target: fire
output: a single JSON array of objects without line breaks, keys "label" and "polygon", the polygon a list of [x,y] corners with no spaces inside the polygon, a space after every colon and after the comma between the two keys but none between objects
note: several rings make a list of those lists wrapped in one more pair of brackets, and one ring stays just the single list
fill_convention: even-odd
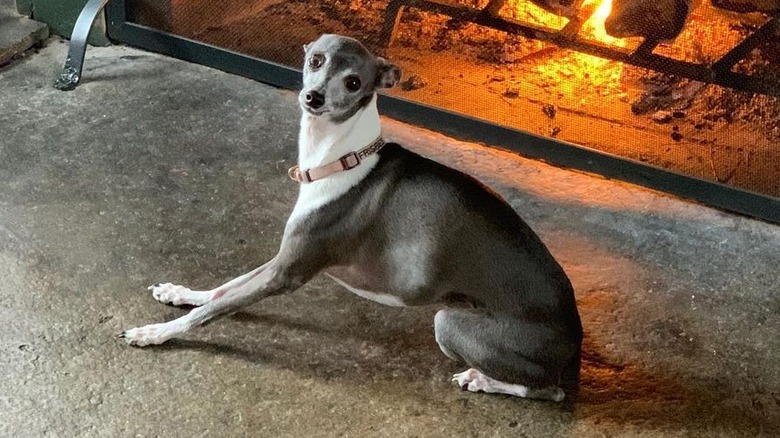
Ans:
[{"label": "fire", "polygon": [[[578,52],[561,52],[560,56],[550,58],[546,62],[537,64],[535,68],[543,77],[554,83],[559,83],[559,89],[563,92],[572,95],[586,83],[601,95],[622,92],[620,81],[623,69],[622,64],[605,59]],[[584,0],[580,8],[581,16],[590,16],[579,29],[578,37],[603,44],[618,47],[627,47],[626,39],[614,38],[606,33],[605,23],[612,9],[613,0]],[[552,29],[561,29],[567,23],[568,19],[536,7],[528,0],[516,0],[516,16]]]},{"label": "fire", "polygon": [[591,8],[597,5],[596,9],[592,16],[585,22],[582,29],[586,35],[600,42],[622,46],[626,45],[621,43],[621,39],[615,38],[607,34],[604,24],[611,11],[613,0],[604,0],[599,3],[599,0],[585,0],[582,6],[582,9]]},{"label": "fire", "polygon": [[[607,34],[604,24],[612,9],[613,0],[583,0],[579,10],[581,16],[590,16],[582,25],[579,32],[579,36],[606,44],[624,47],[624,41]],[[522,21],[544,26],[549,29],[561,30],[569,21],[569,19],[545,10],[535,5],[529,0],[515,0],[515,9],[512,14],[512,18],[518,18]]]},{"label": "fire", "polygon": [[[581,8],[596,8],[592,15],[583,25],[580,33],[585,37],[604,44],[622,47],[626,47],[626,41],[608,35],[605,29],[605,23],[612,9],[613,0],[585,0]],[[584,72],[587,72],[590,81],[600,87],[610,88],[618,85],[623,68],[621,64],[612,62],[606,59],[600,58],[585,54],[578,53],[574,56],[576,62]]]}]

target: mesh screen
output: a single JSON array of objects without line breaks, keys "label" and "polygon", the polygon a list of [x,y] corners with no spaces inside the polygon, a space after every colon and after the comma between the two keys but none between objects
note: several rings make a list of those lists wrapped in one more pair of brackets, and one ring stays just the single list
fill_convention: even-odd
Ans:
[{"label": "mesh screen", "polygon": [[[177,0],[130,0],[131,20],[241,53],[299,68],[303,57],[302,45],[325,33],[338,33],[360,39],[368,48],[398,64],[404,72],[403,82],[389,93],[515,128],[559,139],[686,174],[780,197],[780,99],[701,83],[568,50],[547,43],[413,8],[405,8],[395,27],[390,45],[382,38],[388,0]],[[644,4],[671,5],[682,3],[696,6],[683,16],[685,25],[673,41],[660,44],[654,52],[677,59],[706,64],[716,60],[768,19],[761,11],[736,12],[713,6],[711,1],[659,0]],[[499,2],[498,15],[508,20],[518,20],[551,29],[562,29],[569,21],[559,7],[573,2],[551,0],[511,0]],[[597,11],[580,29],[580,36],[607,46],[630,50],[636,48],[645,38],[634,36],[616,38],[605,32],[604,21],[633,0],[585,0],[585,6]],[[765,75],[768,81],[780,81],[780,37],[774,37],[737,65],[735,70]],[[649,14],[655,21],[629,15],[628,28],[650,27],[662,33],[661,12]],[[487,7],[489,0],[448,0],[452,4],[478,9]],[[737,2],[741,8],[750,0]]]}]

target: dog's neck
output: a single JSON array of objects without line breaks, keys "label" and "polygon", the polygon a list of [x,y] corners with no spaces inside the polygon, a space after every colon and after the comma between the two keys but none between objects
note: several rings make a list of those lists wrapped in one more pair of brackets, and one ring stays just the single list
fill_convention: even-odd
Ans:
[{"label": "dog's neck", "polygon": [[[334,161],[350,152],[359,150],[374,141],[381,133],[380,120],[376,105],[376,94],[370,103],[359,111],[349,119],[339,124],[334,123],[321,116],[315,117],[304,111],[301,121],[299,140],[299,154],[298,163],[301,168],[317,167]],[[317,181],[299,185],[299,197],[288,221],[288,227],[292,227],[302,218],[307,216],[320,207],[343,195],[364,179],[379,161],[377,153],[364,157],[359,166],[347,171],[336,173]]]},{"label": "dog's neck", "polygon": [[[310,168],[320,166],[334,161],[346,154],[353,151],[357,151],[373,142],[381,133],[380,120],[376,104],[377,97],[375,93],[369,104],[345,121],[337,124],[322,116],[314,116],[303,110],[299,136],[298,165],[302,168]],[[372,156],[367,158],[361,166],[373,167],[376,157]]]}]

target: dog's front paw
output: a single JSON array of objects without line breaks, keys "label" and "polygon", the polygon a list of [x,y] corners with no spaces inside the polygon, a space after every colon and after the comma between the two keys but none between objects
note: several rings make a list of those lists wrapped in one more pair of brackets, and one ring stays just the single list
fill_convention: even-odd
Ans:
[{"label": "dog's front paw", "polygon": [[170,304],[175,306],[188,305],[200,305],[191,302],[192,295],[192,291],[188,288],[170,283],[158,283],[147,288],[147,289],[152,291],[153,297],[158,301],[165,304]]},{"label": "dog's front paw", "polygon": [[124,331],[119,337],[124,339],[129,345],[141,347],[149,345],[157,345],[162,343],[169,339],[174,335],[174,331],[170,329],[169,323],[161,323],[159,324],[153,324],[141,327],[134,328]]}]

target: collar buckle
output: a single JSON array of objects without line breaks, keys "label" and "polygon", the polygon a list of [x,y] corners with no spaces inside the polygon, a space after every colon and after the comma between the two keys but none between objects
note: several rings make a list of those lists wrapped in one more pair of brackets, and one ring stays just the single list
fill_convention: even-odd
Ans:
[{"label": "collar buckle", "polygon": [[338,159],[344,171],[350,170],[358,166],[362,162],[357,152],[352,151]]}]

